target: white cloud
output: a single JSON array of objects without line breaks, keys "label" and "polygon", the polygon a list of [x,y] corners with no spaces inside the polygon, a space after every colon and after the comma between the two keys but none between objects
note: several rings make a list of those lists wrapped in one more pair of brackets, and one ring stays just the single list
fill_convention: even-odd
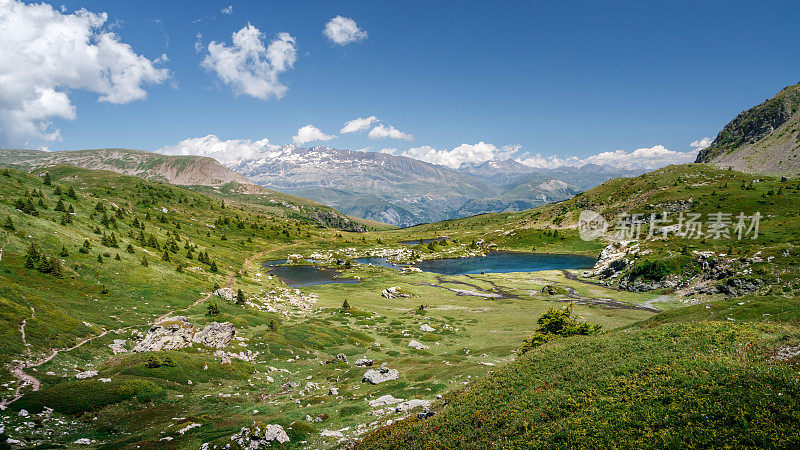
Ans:
[{"label": "white cloud", "polygon": [[463,144],[451,150],[438,150],[429,146],[423,146],[409,149],[401,153],[401,155],[428,162],[445,166],[456,169],[466,164],[479,164],[487,161],[496,160],[503,160],[508,158],[520,148],[517,146],[508,146],[498,147],[493,144],[482,142],[475,144]]},{"label": "white cloud", "polygon": [[314,126],[309,124],[299,129],[296,135],[292,138],[295,144],[302,145],[309,142],[316,141],[327,141],[335,138],[337,136],[326,134]]},{"label": "white cloud", "polygon": [[266,151],[278,150],[280,146],[270,144],[267,138],[255,141],[243,139],[222,140],[215,135],[210,134],[204,137],[191,138],[183,140],[172,146],[166,146],[159,150],[160,153],[175,155],[195,155],[211,157],[223,163],[226,163],[240,159],[246,159],[253,158]]},{"label": "white cloud", "polygon": [[233,5],[230,5],[226,7],[221,9],[220,11],[222,14],[231,15],[233,12]]},{"label": "white cloud", "polygon": [[75,120],[76,110],[68,95],[72,90],[84,90],[98,94],[100,102],[122,104],[146,98],[147,94],[142,86],[147,83],[161,84],[170,75],[166,69],[156,67],[156,62],[137,54],[105,25],[108,19],[107,13],[95,13],[82,9],[72,14],[66,14],[45,3],[28,4],[15,0],[0,0],[0,143],[7,145],[29,145],[30,140],[54,141],[60,139],[60,131],[52,128],[52,119]]},{"label": "white cloud", "polygon": [[340,131],[342,134],[366,131],[373,123],[379,121],[375,116],[371,116],[366,118],[357,118],[346,122],[344,126]]},{"label": "white cloud", "polygon": [[352,19],[337,15],[328,22],[325,27],[323,33],[325,37],[334,43],[343,46],[355,42],[363,40],[367,38],[367,32],[358,28],[356,22]]},{"label": "white cloud", "polygon": [[202,34],[198,32],[196,35],[194,46],[195,52],[199,54],[203,49],[202,40]]},{"label": "white cloud", "polygon": [[390,125],[380,124],[376,126],[369,132],[368,137],[371,139],[376,139],[387,138],[405,140],[413,140],[413,136],[409,134],[402,132]]},{"label": "white cloud", "polygon": [[387,154],[392,155],[396,154],[397,150],[396,148],[384,148],[380,150],[379,149],[379,153]]},{"label": "white cloud", "polygon": [[563,158],[555,156],[543,157],[539,154],[534,155],[526,154],[516,160],[521,163],[536,168],[579,167],[589,164],[607,165],[623,169],[639,169],[650,170],[673,164],[682,164],[694,162],[698,149],[686,152],[672,151],[661,145],[657,145],[649,148],[640,148],[630,152],[623,150],[619,150],[604,152],[584,158],[571,157]]},{"label": "white cloud", "polygon": [[208,45],[208,53],[200,65],[213,72],[238,95],[243,94],[264,100],[273,96],[280,99],[288,89],[278,78],[280,74],[292,68],[297,58],[296,39],[283,31],[265,47],[263,34],[249,23],[247,26],[232,34],[232,45],[228,46],[224,43],[212,42]]},{"label": "white cloud", "polygon": [[697,140],[693,141],[690,145],[692,147],[697,149],[698,150],[702,150],[710,146],[713,141],[713,138],[709,137],[704,137],[704,138]]}]

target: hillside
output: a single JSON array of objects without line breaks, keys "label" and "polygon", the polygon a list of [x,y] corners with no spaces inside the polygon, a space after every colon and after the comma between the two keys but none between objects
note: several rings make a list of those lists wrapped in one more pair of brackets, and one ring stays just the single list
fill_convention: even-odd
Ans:
[{"label": "hillside", "polygon": [[713,164],[753,173],[793,176],[800,174],[800,106],[800,83],[785,88],[770,99],[743,112],[726,125],[709,147],[699,153],[696,162]]},{"label": "hillside", "polygon": [[30,170],[54,165],[67,164],[94,170],[107,170],[171,184],[189,186],[195,185],[217,187],[232,183],[239,185],[244,192],[259,192],[258,186],[247,178],[229,169],[212,158],[197,156],[170,156],[138,150],[124,149],[105,149],[49,152],[45,151],[0,149],[0,165],[26,170]]},{"label": "hillside", "polygon": [[366,229],[363,225],[352,220],[332,208],[303,198],[285,194],[264,188],[226,167],[212,158],[196,156],[170,156],[146,151],[125,149],[106,149],[54,152],[31,150],[16,150],[0,149],[0,166],[12,167],[28,171],[59,165],[67,164],[92,170],[105,170],[170,184],[189,187],[202,192],[253,195],[245,202],[279,205],[283,215],[288,210],[294,210],[293,216],[311,218],[322,225],[346,230],[359,231]]}]

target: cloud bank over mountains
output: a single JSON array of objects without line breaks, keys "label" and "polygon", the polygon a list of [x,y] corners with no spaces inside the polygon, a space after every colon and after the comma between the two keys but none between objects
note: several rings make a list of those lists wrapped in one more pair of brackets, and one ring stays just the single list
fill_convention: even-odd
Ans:
[{"label": "cloud bank over mountains", "polygon": [[[689,151],[678,151],[670,150],[661,145],[639,148],[632,151],[620,150],[602,152],[582,158],[576,157],[543,156],[539,154],[521,153],[521,147],[513,145],[499,146],[481,141],[475,144],[462,144],[452,149],[437,149],[430,146],[413,147],[407,150],[400,151],[395,148],[383,148],[378,152],[398,156],[403,156],[454,169],[477,165],[490,161],[501,161],[511,159],[535,169],[552,169],[564,167],[578,168],[588,164],[614,167],[620,169],[637,169],[650,170],[669,165],[690,163],[695,160],[699,147]],[[170,154],[211,156],[225,163],[243,159],[253,159],[276,156],[284,146],[273,144],[267,139],[255,140],[239,139],[223,140],[212,134],[202,137],[185,139],[175,145],[163,147],[160,152]],[[333,140],[336,136],[327,134],[312,125],[307,125],[299,129],[292,139],[295,145],[301,146],[310,142]],[[357,119],[373,122],[367,119]]]}]

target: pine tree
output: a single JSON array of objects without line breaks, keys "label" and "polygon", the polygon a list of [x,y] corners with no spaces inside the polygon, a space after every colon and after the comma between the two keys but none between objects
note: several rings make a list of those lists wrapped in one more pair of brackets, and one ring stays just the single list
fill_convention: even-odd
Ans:
[{"label": "pine tree", "polygon": [[115,257],[116,262],[117,261],[121,261],[121,258],[118,252]]},{"label": "pine tree", "polygon": [[69,256],[67,250],[65,246],[62,246],[62,248],[59,254],[60,257],[65,257]]},{"label": "pine tree", "polygon": [[29,269],[35,268],[42,257],[42,256],[38,250],[37,246],[32,242],[29,246],[25,256],[25,267]]},{"label": "pine tree", "polygon": [[73,199],[77,199],[77,196],[75,191],[73,187],[71,186],[70,186],[66,194],[66,196]]},{"label": "pine tree", "polygon": [[165,249],[162,257],[163,261],[168,262],[170,262],[170,258],[168,250]]},{"label": "pine tree", "polygon": [[54,209],[56,211],[62,212],[66,212],[66,208],[64,203],[62,199],[60,197]]},{"label": "pine tree", "polygon": [[218,268],[216,262],[214,261],[212,261],[210,265],[210,266],[209,270],[214,273],[218,272]]},{"label": "pine tree", "polygon": [[10,231],[15,231],[15,227],[12,220],[10,216],[7,216],[6,220],[3,227],[7,230]]},{"label": "pine tree", "polygon": [[243,305],[245,302],[245,297],[243,291],[240,289],[238,289],[235,304],[239,305]]},{"label": "pine tree", "polygon": [[143,256],[141,260],[141,265],[145,267],[148,267],[149,265],[148,261],[146,257],[147,256]]},{"label": "pine tree", "polygon": [[51,177],[49,173],[50,172],[45,172],[43,179],[43,182],[45,186],[50,186],[52,183]]},{"label": "pine tree", "polygon": [[348,299],[345,299],[342,305],[341,309],[345,311],[346,311],[350,309],[350,306],[347,300]]},{"label": "pine tree", "polygon": [[131,254],[135,253],[134,246],[133,248],[132,244],[128,244],[128,246],[126,248],[126,252]]},{"label": "pine tree", "polygon": [[102,254],[98,253],[97,260],[98,263],[102,263],[103,261]]},{"label": "pine tree", "polygon": [[54,195],[61,196],[63,193],[60,187],[61,186],[56,185],[54,189]]}]

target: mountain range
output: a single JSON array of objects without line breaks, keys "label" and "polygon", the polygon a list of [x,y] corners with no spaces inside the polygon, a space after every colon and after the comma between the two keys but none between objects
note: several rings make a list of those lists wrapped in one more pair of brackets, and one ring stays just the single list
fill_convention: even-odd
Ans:
[{"label": "mountain range", "polygon": [[406,157],[380,153],[342,150],[320,146],[309,148],[286,146],[279,149],[265,152],[258,157],[229,163],[230,168],[263,186],[312,199],[327,204],[349,215],[401,226],[465,217],[481,213],[518,211],[570,198],[581,191],[618,176],[630,176],[630,171],[616,171],[600,166],[583,169],[567,169],[546,174],[512,160],[485,162],[481,164],[468,165],[456,170]]}]

